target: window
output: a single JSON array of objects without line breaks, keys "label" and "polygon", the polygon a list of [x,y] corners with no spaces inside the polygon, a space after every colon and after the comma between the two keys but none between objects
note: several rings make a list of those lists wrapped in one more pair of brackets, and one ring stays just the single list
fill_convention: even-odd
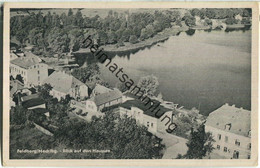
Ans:
[{"label": "window", "polygon": [[38,81],[40,81],[40,76],[38,76]]},{"label": "window", "polygon": [[228,142],[228,136],[225,136],[225,142]]},{"label": "window", "polygon": [[239,151],[236,151],[236,149],[233,153],[233,157],[234,159],[238,159],[239,157]]},{"label": "window", "polygon": [[147,127],[149,127],[149,122],[147,122]]},{"label": "window", "polygon": [[153,127],[153,123],[151,123],[151,127]]},{"label": "window", "polygon": [[38,74],[40,74],[40,71],[38,69]]},{"label": "window", "polygon": [[251,150],[251,143],[248,144],[248,149]]},{"label": "window", "polygon": [[224,150],[222,151],[227,152],[227,147],[224,147]]},{"label": "window", "polygon": [[240,143],[238,139],[236,139],[235,144],[235,145],[240,146]]},{"label": "window", "polygon": [[226,130],[230,130],[231,128],[231,124],[226,124],[225,127]]},{"label": "window", "polygon": [[218,139],[221,140],[221,134],[218,134]]},{"label": "window", "polygon": [[249,154],[247,158],[250,159],[251,157]]},{"label": "window", "polygon": [[220,145],[217,145],[217,149],[220,150]]}]

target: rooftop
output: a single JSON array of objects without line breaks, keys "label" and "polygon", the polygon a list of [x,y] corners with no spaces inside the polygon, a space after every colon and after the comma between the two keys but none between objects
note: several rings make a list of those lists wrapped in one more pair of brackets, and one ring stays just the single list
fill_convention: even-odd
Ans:
[{"label": "rooftop", "polygon": [[19,90],[24,88],[24,84],[18,80],[11,80],[10,83],[10,94],[12,97],[14,93]]},{"label": "rooftop", "polygon": [[95,91],[96,92],[100,94],[106,93],[112,91],[112,90],[106,87],[99,84],[96,84],[94,89]]},{"label": "rooftop", "polygon": [[23,102],[22,105],[24,108],[28,108],[40,105],[45,104],[45,101],[43,99],[39,98],[33,98],[35,99],[31,99]]},{"label": "rooftop", "polygon": [[34,112],[39,114],[43,114],[48,112],[48,110],[44,108],[36,108],[32,110]]},{"label": "rooftop", "polygon": [[37,94],[32,94],[27,96],[23,96],[22,99],[22,101],[26,101],[32,99],[39,98],[39,94],[35,93]]},{"label": "rooftop", "polygon": [[96,96],[91,98],[91,100],[93,100],[96,104],[98,106],[114,100],[118,99],[122,97],[122,93],[117,89],[115,89],[109,92],[97,95]]},{"label": "rooftop", "polygon": [[50,84],[53,88],[55,90],[64,93],[68,93],[71,88],[75,88],[77,86],[86,85],[80,81],[73,76],[68,74],[64,72],[59,71],[55,71],[46,79],[45,79],[44,83]]},{"label": "rooftop", "polygon": [[[153,112],[153,108],[149,109],[152,105],[153,104],[145,105],[146,103],[139,100],[129,100],[120,105],[119,106],[124,108],[131,109],[132,107],[136,107],[142,110],[143,112],[144,110],[144,114],[155,118],[159,118],[165,113],[169,111],[173,111],[172,110],[164,107],[160,105],[161,106],[157,107]],[[157,103],[152,106],[156,107],[157,105]],[[159,112],[158,109],[159,109],[160,109]],[[157,114],[157,110],[158,112]]]},{"label": "rooftop", "polygon": [[40,58],[39,58],[35,55],[29,52],[26,52],[25,55],[27,56],[23,57],[20,57],[13,60],[11,60],[11,63],[16,65],[25,69],[27,69],[32,66],[40,63],[41,62],[42,62]]},{"label": "rooftop", "polygon": [[[206,125],[223,130],[234,133],[240,135],[244,136],[248,136],[251,129],[251,112],[242,108],[238,108],[233,105],[231,106],[227,104],[224,104],[224,105],[217,109],[211,113],[209,115],[205,124]],[[230,129],[225,129],[227,124],[231,126]]]}]

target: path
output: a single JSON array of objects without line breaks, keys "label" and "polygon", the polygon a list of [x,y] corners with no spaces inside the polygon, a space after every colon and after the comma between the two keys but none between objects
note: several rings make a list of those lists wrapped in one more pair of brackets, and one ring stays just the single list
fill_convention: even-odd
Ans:
[{"label": "path", "polygon": [[174,135],[167,133],[158,132],[157,134],[156,132],[156,136],[163,139],[162,143],[163,142],[166,146],[166,149],[163,156],[163,159],[174,159],[176,158],[178,154],[186,154],[186,152],[188,149],[186,145],[187,139]]}]

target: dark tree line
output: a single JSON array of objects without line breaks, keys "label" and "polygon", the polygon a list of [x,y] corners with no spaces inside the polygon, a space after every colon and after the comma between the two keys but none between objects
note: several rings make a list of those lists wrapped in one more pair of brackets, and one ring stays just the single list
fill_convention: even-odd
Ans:
[{"label": "dark tree line", "polygon": [[58,54],[67,52],[76,51],[81,47],[81,42],[84,38],[84,34],[89,33],[95,34],[96,37],[100,45],[121,43],[126,42],[136,43],[140,40],[143,40],[153,36],[157,33],[171,26],[171,22],[176,20],[178,13],[156,11],[153,13],[129,13],[128,11],[120,14],[111,10],[104,19],[97,15],[93,17],[83,17],[81,11],[79,10],[74,14],[71,8],[67,14],[63,12],[60,16],[54,12],[52,13],[49,11],[45,16],[39,10],[36,14],[33,10],[29,15],[19,15],[11,17],[11,37],[15,37],[22,45],[29,43],[35,46],[35,52],[39,54],[44,53],[48,55]]},{"label": "dark tree line", "polygon": [[[49,56],[76,51],[82,46],[82,42],[86,36],[90,34],[95,36],[99,45],[116,44],[119,46],[123,46],[124,42],[137,43],[140,41],[150,38],[167,28],[171,27],[172,22],[182,27],[181,21],[184,21],[187,26],[195,26],[195,16],[198,16],[202,19],[207,19],[206,24],[211,25],[212,23],[210,19],[226,19],[226,24],[235,24],[235,20],[234,17],[239,14],[244,17],[250,17],[252,13],[251,9],[221,9],[210,8],[206,9],[193,9],[185,12],[187,13],[182,17],[180,12],[177,10],[156,10],[153,12],[141,12],[131,13],[127,11],[120,13],[110,10],[106,17],[102,18],[98,15],[91,17],[83,17],[80,8],[74,13],[72,9],[69,9],[68,13],[56,14],[55,12],[51,13],[50,10],[45,16],[39,11],[32,10],[26,15],[19,15],[11,17],[10,23],[11,33],[11,37],[15,37],[20,42],[22,46],[28,43],[34,46],[34,53]],[[248,23],[249,19],[244,19],[242,23]]]}]

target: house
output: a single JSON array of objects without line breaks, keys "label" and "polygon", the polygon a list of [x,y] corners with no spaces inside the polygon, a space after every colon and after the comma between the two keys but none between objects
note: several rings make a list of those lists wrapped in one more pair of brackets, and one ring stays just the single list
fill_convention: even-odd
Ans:
[{"label": "house", "polygon": [[91,97],[96,96],[96,95],[106,93],[111,91],[113,90],[99,84],[96,84],[93,90],[92,89]]},{"label": "house", "polygon": [[235,17],[235,19],[240,21],[244,18],[239,14],[237,14]]},{"label": "house", "polygon": [[135,94],[128,92],[124,92],[126,93],[123,93],[122,97],[122,101],[123,103],[129,100],[133,100],[138,99],[138,96],[134,95]]},{"label": "house", "polygon": [[23,83],[18,80],[11,80],[10,83],[10,97],[13,97],[14,94],[21,93],[23,95],[31,95],[32,93],[32,92],[29,88],[25,88]]},{"label": "house", "polygon": [[49,111],[45,108],[34,108],[32,111],[37,114],[41,114],[40,115],[42,114],[46,116],[47,117],[51,116],[50,115]]},{"label": "house", "polygon": [[24,84],[18,80],[10,80],[10,97],[14,97],[12,96],[19,90],[23,89],[24,88]]},{"label": "house", "polygon": [[209,115],[205,124],[205,128],[206,132],[211,132],[215,140],[214,145],[215,148],[213,152],[223,157],[230,159],[230,158],[235,159],[249,159],[251,156],[251,112],[242,108],[238,108],[233,105],[232,106],[225,104],[211,113]]},{"label": "house", "polygon": [[155,134],[155,133],[160,132],[165,133],[169,126],[172,122],[172,110],[166,108],[162,106],[157,107],[161,110],[153,110],[150,105],[146,104],[140,100],[136,99],[137,100],[128,100],[125,102],[119,105],[118,109],[115,111],[119,113],[122,118],[125,114],[125,116],[133,118],[137,121],[137,124],[142,125],[148,128],[148,131]]},{"label": "house", "polygon": [[11,52],[10,55],[10,60],[13,60],[20,57],[20,56],[15,53],[16,52]]},{"label": "house", "polygon": [[33,54],[29,52],[27,52],[24,57],[20,57],[10,61],[10,75],[11,75],[15,78],[19,75],[22,77],[24,85],[29,87],[34,86],[41,85],[44,79],[45,80],[48,76],[48,65],[46,64],[39,58]]},{"label": "house", "polygon": [[59,100],[66,97],[66,95],[69,95],[75,99],[83,99],[89,96],[88,89],[89,91],[88,86],[87,86],[83,83],[77,79],[73,76],[64,72],[65,71],[54,71],[49,77],[43,81],[43,83],[49,84],[52,86],[52,90],[50,92],[51,95],[55,97]]},{"label": "house", "polygon": [[103,108],[108,107],[122,103],[122,93],[117,89],[115,89],[111,91],[106,93],[100,94],[97,95],[91,98],[86,101],[86,109],[89,111],[95,112],[97,111],[101,111]]},{"label": "house", "polygon": [[22,97],[21,99],[22,101],[21,103],[24,108],[31,109],[31,110],[33,109],[42,108],[46,109],[45,101],[41,98],[40,98],[38,94],[33,94],[31,95]]},{"label": "house", "polygon": [[14,108],[16,104],[10,96],[9,101],[10,110],[13,106]]}]

